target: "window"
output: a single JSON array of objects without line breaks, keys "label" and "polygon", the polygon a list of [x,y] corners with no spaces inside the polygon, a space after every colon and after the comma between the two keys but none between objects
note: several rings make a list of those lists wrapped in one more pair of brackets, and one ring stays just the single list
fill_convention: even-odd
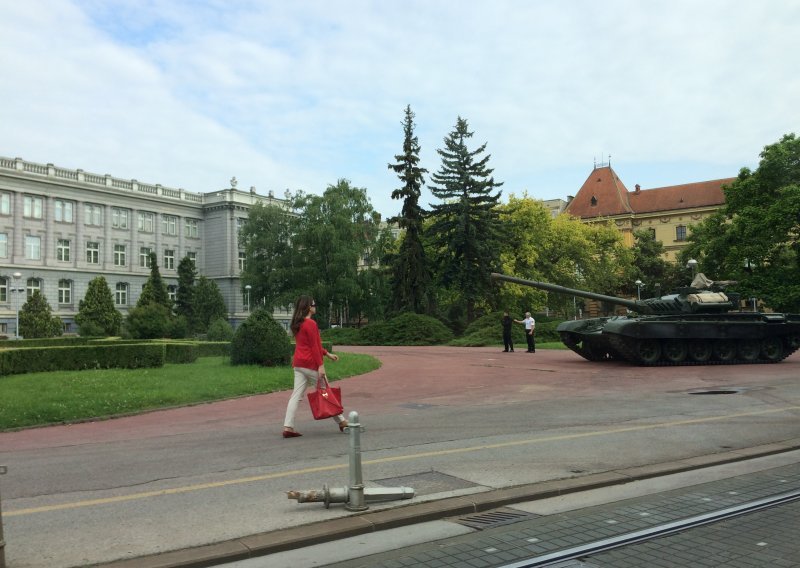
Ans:
[{"label": "window", "polygon": [[69,223],[73,223],[73,209],[74,205],[72,201],[55,200],[55,221]]},{"label": "window", "polygon": [[240,272],[245,270],[246,260],[246,253],[240,251],[238,254],[238,264]]},{"label": "window", "polygon": [[167,287],[167,291],[169,299],[173,301],[176,301],[177,297],[177,286],[173,285],[168,285]]},{"label": "window", "polygon": [[26,282],[27,299],[31,298],[34,292],[39,291],[41,294],[41,280],[34,278],[29,278]]},{"label": "window", "polygon": [[0,303],[4,303],[8,301],[8,278],[0,278]]},{"label": "window", "polygon": [[196,252],[187,252],[186,255],[192,264],[192,265],[196,267]]},{"label": "window", "polygon": [[0,233],[0,258],[6,258],[8,255],[8,237],[7,233]]},{"label": "window", "polygon": [[685,241],[686,239],[686,226],[680,225],[676,227],[676,240],[679,241]]},{"label": "window", "polygon": [[166,215],[162,215],[162,234],[171,235],[177,235],[178,219],[176,216]]},{"label": "window", "polygon": [[63,279],[58,281],[58,304],[72,304],[72,281]]},{"label": "window", "polygon": [[11,211],[11,195],[8,193],[0,193],[0,214],[5,215],[10,215]]},{"label": "window", "polygon": [[102,226],[102,205],[88,204],[88,203],[84,205],[84,211],[85,215],[84,222],[85,225]]},{"label": "window", "polygon": [[154,232],[154,214],[149,212],[138,212],[138,230],[144,232]]},{"label": "window", "polygon": [[651,227],[651,228],[648,229],[649,232],[651,237],[655,240],[656,238],[656,229]]},{"label": "window", "polygon": [[114,245],[114,265],[117,266],[123,267],[127,265],[126,252],[126,245]]},{"label": "window", "polygon": [[185,221],[185,237],[198,238],[198,220],[194,219],[190,219],[186,218]]},{"label": "window", "polygon": [[86,249],[86,262],[89,264],[99,264],[99,242],[87,242]]},{"label": "window", "polygon": [[128,303],[128,285],[125,283],[117,283],[115,290],[115,305],[120,306],[126,306]]},{"label": "window", "polygon": [[151,261],[150,256],[152,252],[152,249],[148,247],[140,247],[139,258],[139,267],[150,268],[151,266]]},{"label": "window", "polygon": [[175,250],[164,249],[164,255],[163,260],[164,268],[170,270],[174,269],[175,261]]},{"label": "window", "polygon": [[27,195],[24,198],[24,208],[23,215],[25,218],[42,219],[43,203],[43,199],[39,197]]},{"label": "window", "polygon": [[128,229],[129,225],[129,210],[117,208],[112,208],[112,227],[120,229]]},{"label": "window", "polygon": [[56,257],[58,261],[66,262],[70,261],[70,241],[66,239],[58,239],[56,249]]},{"label": "window", "polygon": [[25,238],[25,258],[31,260],[41,260],[41,242],[40,237],[36,236],[26,235]]},{"label": "window", "polygon": [[242,227],[243,227],[247,220],[248,219],[244,218],[238,217],[240,218],[236,218],[236,227],[237,233],[241,232]]}]

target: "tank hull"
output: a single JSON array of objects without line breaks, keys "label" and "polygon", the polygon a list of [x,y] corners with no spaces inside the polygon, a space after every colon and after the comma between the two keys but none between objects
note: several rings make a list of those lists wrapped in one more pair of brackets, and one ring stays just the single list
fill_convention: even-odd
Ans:
[{"label": "tank hull", "polygon": [[777,363],[800,348],[800,314],[770,314],[747,312],[731,312],[724,314],[702,314],[663,316],[623,316],[564,322],[556,328],[566,346],[590,361],[621,360],[644,366],[680,365]]}]

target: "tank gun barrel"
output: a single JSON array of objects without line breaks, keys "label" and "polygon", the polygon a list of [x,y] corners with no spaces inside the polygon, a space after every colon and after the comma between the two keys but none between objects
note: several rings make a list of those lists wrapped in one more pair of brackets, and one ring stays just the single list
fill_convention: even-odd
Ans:
[{"label": "tank gun barrel", "polygon": [[640,313],[651,313],[652,311],[646,303],[638,301],[625,299],[591,292],[582,290],[568,288],[558,285],[518,278],[497,273],[492,273],[491,278],[495,280],[499,280],[540,289],[552,292],[575,296],[602,301],[626,307]]}]

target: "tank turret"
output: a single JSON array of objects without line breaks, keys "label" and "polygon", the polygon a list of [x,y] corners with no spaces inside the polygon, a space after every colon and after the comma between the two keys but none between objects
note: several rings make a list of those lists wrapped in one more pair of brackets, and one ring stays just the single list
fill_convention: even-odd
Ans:
[{"label": "tank turret", "polygon": [[625,307],[634,314],[562,322],[557,329],[564,344],[583,357],[592,361],[623,360],[642,365],[660,365],[770,363],[781,361],[800,347],[800,315],[739,311],[739,295],[724,289],[735,282],[710,280],[702,274],[697,275],[690,286],[681,288],[669,295],[643,300],[632,300],[494,273],[492,279],[541,289],[551,292],[597,300]]}]

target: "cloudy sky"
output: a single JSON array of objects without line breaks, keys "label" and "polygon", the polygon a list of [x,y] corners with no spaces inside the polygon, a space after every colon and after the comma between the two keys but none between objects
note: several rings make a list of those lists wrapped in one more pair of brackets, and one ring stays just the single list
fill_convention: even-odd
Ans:
[{"label": "cloudy sky", "polygon": [[502,191],[545,199],[573,196],[597,162],[609,160],[629,190],[636,184],[648,188],[735,176],[741,167],[756,168],[761,150],[787,133],[800,131],[800,0],[607,1],[585,0],[25,0],[0,0],[0,155],[205,193],[224,188],[235,175],[242,190],[254,185],[260,194],[288,189],[319,193],[342,177],[367,190],[374,207],[385,216],[397,214],[402,205],[388,196],[400,183],[386,165],[401,151],[403,110],[409,103],[415,115],[423,165],[432,173],[441,167],[436,150],[461,116],[469,121],[474,148],[485,142]]}]

